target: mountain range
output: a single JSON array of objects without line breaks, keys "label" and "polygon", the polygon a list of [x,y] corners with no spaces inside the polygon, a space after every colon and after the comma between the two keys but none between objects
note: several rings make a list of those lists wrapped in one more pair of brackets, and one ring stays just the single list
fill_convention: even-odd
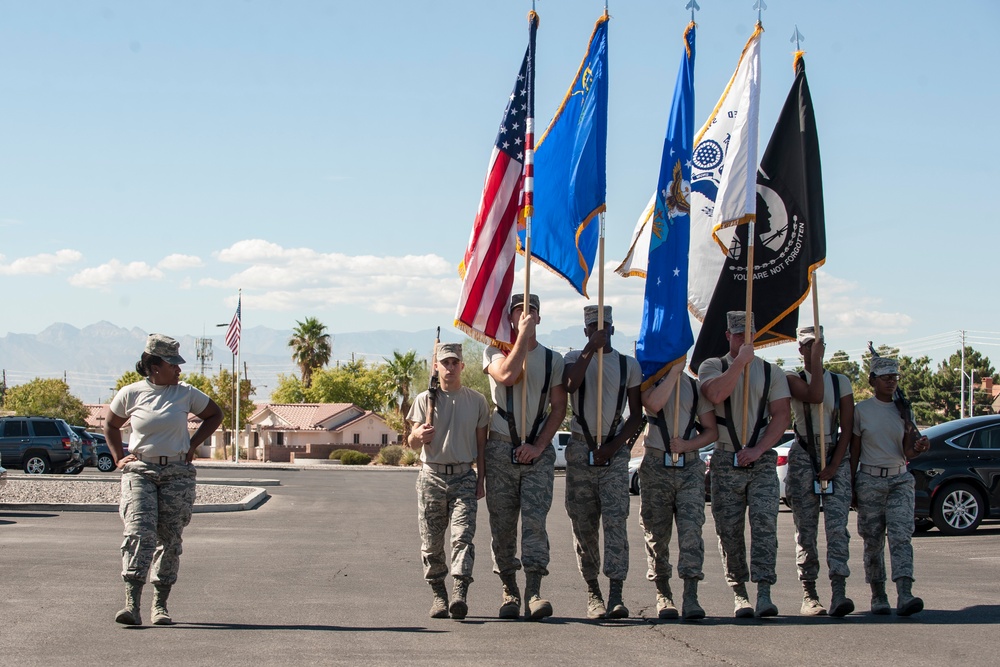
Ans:
[{"label": "mountain range", "polygon": [[[110,401],[117,378],[134,367],[143,349],[148,332],[136,327],[128,329],[106,321],[102,321],[80,328],[64,323],[56,323],[37,334],[10,333],[0,338],[0,366],[6,387],[14,386],[38,377],[45,378],[58,377],[66,380],[72,393],[88,404]],[[251,380],[258,389],[257,400],[265,402],[277,384],[279,374],[298,374],[298,369],[292,361],[288,344],[292,331],[258,326],[242,330],[242,359]],[[394,350],[405,351],[413,349],[422,357],[430,357],[436,332],[429,330],[411,332],[395,330],[332,333],[332,364],[363,358],[373,363],[391,355]],[[215,375],[220,367],[232,369],[233,357],[221,334],[207,337],[205,360],[198,353],[200,335],[180,335],[181,353],[187,362],[184,371]],[[581,327],[570,327],[560,330],[539,333],[540,342],[562,353],[585,344]],[[465,334],[449,329],[442,331],[442,342],[463,342]],[[615,337],[616,349],[633,351],[634,337]]]}]

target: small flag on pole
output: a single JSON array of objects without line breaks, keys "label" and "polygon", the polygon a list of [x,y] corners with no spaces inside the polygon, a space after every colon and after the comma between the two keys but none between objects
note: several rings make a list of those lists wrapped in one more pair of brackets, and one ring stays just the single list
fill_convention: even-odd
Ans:
[{"label": "small flag on pole", "polygon": [[[587,282],[592,272],[600,234],[598,216],[606,207],[606,163],[608,84],[608,14],[597,21],[584,59],[562,104],[539,141],[535,156],[535,190],[531,250],[532,258],[569,281],[580,294],[587,297]],[[524,248],[525,238],[519,234],[519,245]]]},{"label": "small flag on pole", "polygon": [[459,269],[463,284],[454,322],[455,326],[478,341],[509,350],[512,344],[512,333],[507,310],[514,280],[514,262],[517,251],[517,226],[520,211],[531,208],[531,194],[526,185],[530,187],[531,165],[526,163],[526,133],[533,122],[532,95],[534,65],[533,61],[535,34],[538,23],[537,15],[533,11],[529,18],[529,45],[502,120],[491,156],[480,204],[468,245]]},{"label": "small flag on pole", "polygon": [[225,342],[234,355],[239,354],[239,349],[241,333],[241,295],[238,299],[237,308],[227,331],[225,338]]}]

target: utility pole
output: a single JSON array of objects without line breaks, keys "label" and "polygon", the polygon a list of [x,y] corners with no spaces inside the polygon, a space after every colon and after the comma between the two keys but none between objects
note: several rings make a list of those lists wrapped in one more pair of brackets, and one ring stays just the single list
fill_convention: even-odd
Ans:
[{"label": "utility pole", "polygon": [[196,350],[196,355],[201,367],[201,375],[204,376],[206,371],[207,364],[213,360],[212,341],[210,338],[199,338],[195,340]]},{"label": "utility pole", "polygon": [[965,337],[966,331],[961,329],[961,378],[960,401],[960,418],[965,417]]}]

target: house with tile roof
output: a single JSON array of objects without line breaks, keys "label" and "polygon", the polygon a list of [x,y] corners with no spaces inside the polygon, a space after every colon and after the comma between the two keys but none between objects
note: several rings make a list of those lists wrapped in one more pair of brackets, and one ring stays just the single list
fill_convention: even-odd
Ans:
[{"label": "house with tile roof", "polygon": [[263,460],[293,462],[297,459],[326,459],[335,449],[352,449],[374,456],[383,446],[400,443],[400,434],[389,427],[381,416],[350,403],[305,403],[301,404],[260,404],[249,420],[249,429],[253,440],[252,445]]}]

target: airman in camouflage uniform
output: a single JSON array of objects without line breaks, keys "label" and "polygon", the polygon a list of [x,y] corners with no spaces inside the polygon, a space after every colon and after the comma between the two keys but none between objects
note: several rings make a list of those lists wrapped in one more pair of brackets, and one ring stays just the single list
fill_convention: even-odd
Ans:
[{"label": "airman in camouflage uniform", "polygon": [[[572,524],[578,565],[588,588],[588,618],[625,618],[630,613],[622,601],[623,583],[627,576],[629,552],[626,525],[629,512],[628,467],[630,445],[642,424],[641,399],[641,370],[637,361],[611,348],[611,336],[614,332],[610,306],[604,306],[603,329],[598,329],[598,307],[585,307],[585,331],[588,341],[584,349],[571,351],[566,356],[564,383],[572,399],[574,417],[571,426],[571,436],[566,451],[567,467],[565,504]],[[604,573],[610,580],[608,601],[605,606],[598,579],[601,564],[600,547],[600,527],[604,528]],[[598,385],[598,363],[590,363],[595,356],[603,357],[603,383]],[[597,409],[599,392],[601,396],[601,419]],[[629,416],[622,425],[621,418],[627,407]]]},{"label": "airman in camouflage uniform", "polygon": [[[710,463],[712,507],[726,579],[734,593],[734,615],[738,618],[775,616],[779,611],[770,598],[770,587],[776,582],[777,518],[779,506],[779,485],[775,469],[776,455],[773,449],[790,423],[790,406],[788,384],[780,368],[755,357],[752,341],[754,330],[752,312],[749,325],[751,336],[746,337],[747,320],[745,311],[731,311],[727,313],[729,352],[725,357],[707,359],[700,366],[698,375],[702,394],[714,405],[720,435]],[[756,607],[751,607],[745,585],[748,578],[758,584]],[[748,423],[744,429],[744,371],[749,373]],[[750,569],[746,561],[745,522],[748,513],[751,535]]]},{"label": "airman in camouflage uniform", "polygon": [[[440,380],[440,387],[417,395],[406,418],[414,425],[406,441],[409,447],[421,450],[422,466],[417,478],[418,514],[424,577],[433,590],[433,602],[429,613],[432,618],[464,619],[468,611],[467,594],[471,583],[475,556],[474,540],[478,500],[485,495],[485,448],[489,416],[486,399],[478,392],[462,386],[463,353],[461,344],[450,343],[438,345],[435,364]],[[450,519],[452,538],[451,573],[454,581],[453,598],[449,606],[444,579],[449,570],[444,551],[444,536]]]},{"label": "airman in camouflage uniform", "polygon": [[[715,441],[718,436],[713,405],[701,396],[695,380],[683,373],[684,363],[677,363],[660,383],[645,390],[642,397],[648,424],[645,431],[645,452],[639,469],[641,521],[644,533],[648,567],[647,578],[655,583],[657,594],[657,612],[660,619],[676,619],[678,615],[669,582],[672,573],[669,546],[674,520],[677,526],[678,575],[685,582],[682,613],[685,620],[704,619],[705,612],[698,602],[697,591],[698,582],[703,579],[704,545],[702,534],[705,517],[705,466],[699,455],[699,449]],[[696,429],[696,421],[700,421],[702,429],[700,435]]]},{"label": "airman in camouflage uniform", "polygon": [[[528,299],[528,311],[524,310],[524,294],[514,294],[507,311],[517,334],[509,354],[491,345],[484,351],[483,368],[488,375],[495,410],[491,419],[486,454],[487,485],[486,496],[490,517],[494,570],[502,581],[502,597],[499,618],[516,619],[520,615],[521,597],[516,574],[523,564],[525,572],[524,616],[535,621],[553,614],[551,603],[540,596],[541,579],[548,574],[549,548],[546,521],[552,502],[555,454],[551,443],[565,416],[567,398],[563,385],[563,357],[539,344],[536,337],[536,327],[540,321],[538,296],[531,294]],[[521,519],[521,559],[517,558],[518,523]],[[523,392],[526,413],[522,415]]]},{"label": "airman in camouflage uniform", "polygon": [[[182,532],[191,519],[196,493],[196,470],[191,462],[198,447],[217,429],[223,418],[221,409],[203,392],[179,380],[183,359],[179,354],[179,342],[161,334],[150,334],[136,370],[144,379],[121,388],[110,404],[110,413],[103,429],[108,445],[121,473],[120,515],[124,524],[124,540],[121,547],[123,564],[122,573],[126,591],[126,606],[116,614],[116,622],[127,625],[142,625],[140,606],[142,590],[148,575],[155,589],[152,610],[152,623],[159,625],[173,624],[166,605],[172,587],[177,581],[182,543]],[[130,419],[132,430],[130,453],[124,456],[121,428]],[[189,437],[188,416],[192,412],[203,420],[194,434]]]},{"label": "airman in camouflage uniform", "polygon": [[[818,533],[821,499],[827,546],[827,562],[833,595],[829,615],[840,618],[854,611],[854,603],[846,594],[846,580],[850,573],[848,564],[850,535],[847,528],[852,493],[848,453],[853,425],[854,402],[850,381],[846,376],[823,370],[822,362],[825,343],[820,326],[820,340],[816,341],[813,325],[798,329],[799,351],[804,360],[805,370],[800,373],[788,372],[787,377],[791,394],[797,439],[790,449],[786,488],[794,519],[798,575],[803,587],[803,602],[799,613],[812,616],[825,614],[826,610],[819,601],[816,582],[819,571]],[[820,471],[820,433],[822,433],[826,458]],[[817,495],[816,482],[825,493]]]},{"label": "airman in camouflage uniform", "polygon": [[871,613],[880,615],[889,614],[890,608],[885,590],[886,572],[884,557],[886,537],[889,545],[893,579],[897,589],[897,615],[908,616],[923,610],[923,600],[911,594],[914,576],[911,540],[914,523],[914,479],[907,469],[907,462],[930,448],[928,438],[919,436],[908,409],[898,407],[893,401],[899,378],[898,362],[892,358],[876,357],[871,360],[870,384],[874,390],[874,396],[856,405],[851,446],[851,470],[856,471],[853,484],[858,512],[858,530],[864,541],[864,563],[866,578],[872,591]]}]

